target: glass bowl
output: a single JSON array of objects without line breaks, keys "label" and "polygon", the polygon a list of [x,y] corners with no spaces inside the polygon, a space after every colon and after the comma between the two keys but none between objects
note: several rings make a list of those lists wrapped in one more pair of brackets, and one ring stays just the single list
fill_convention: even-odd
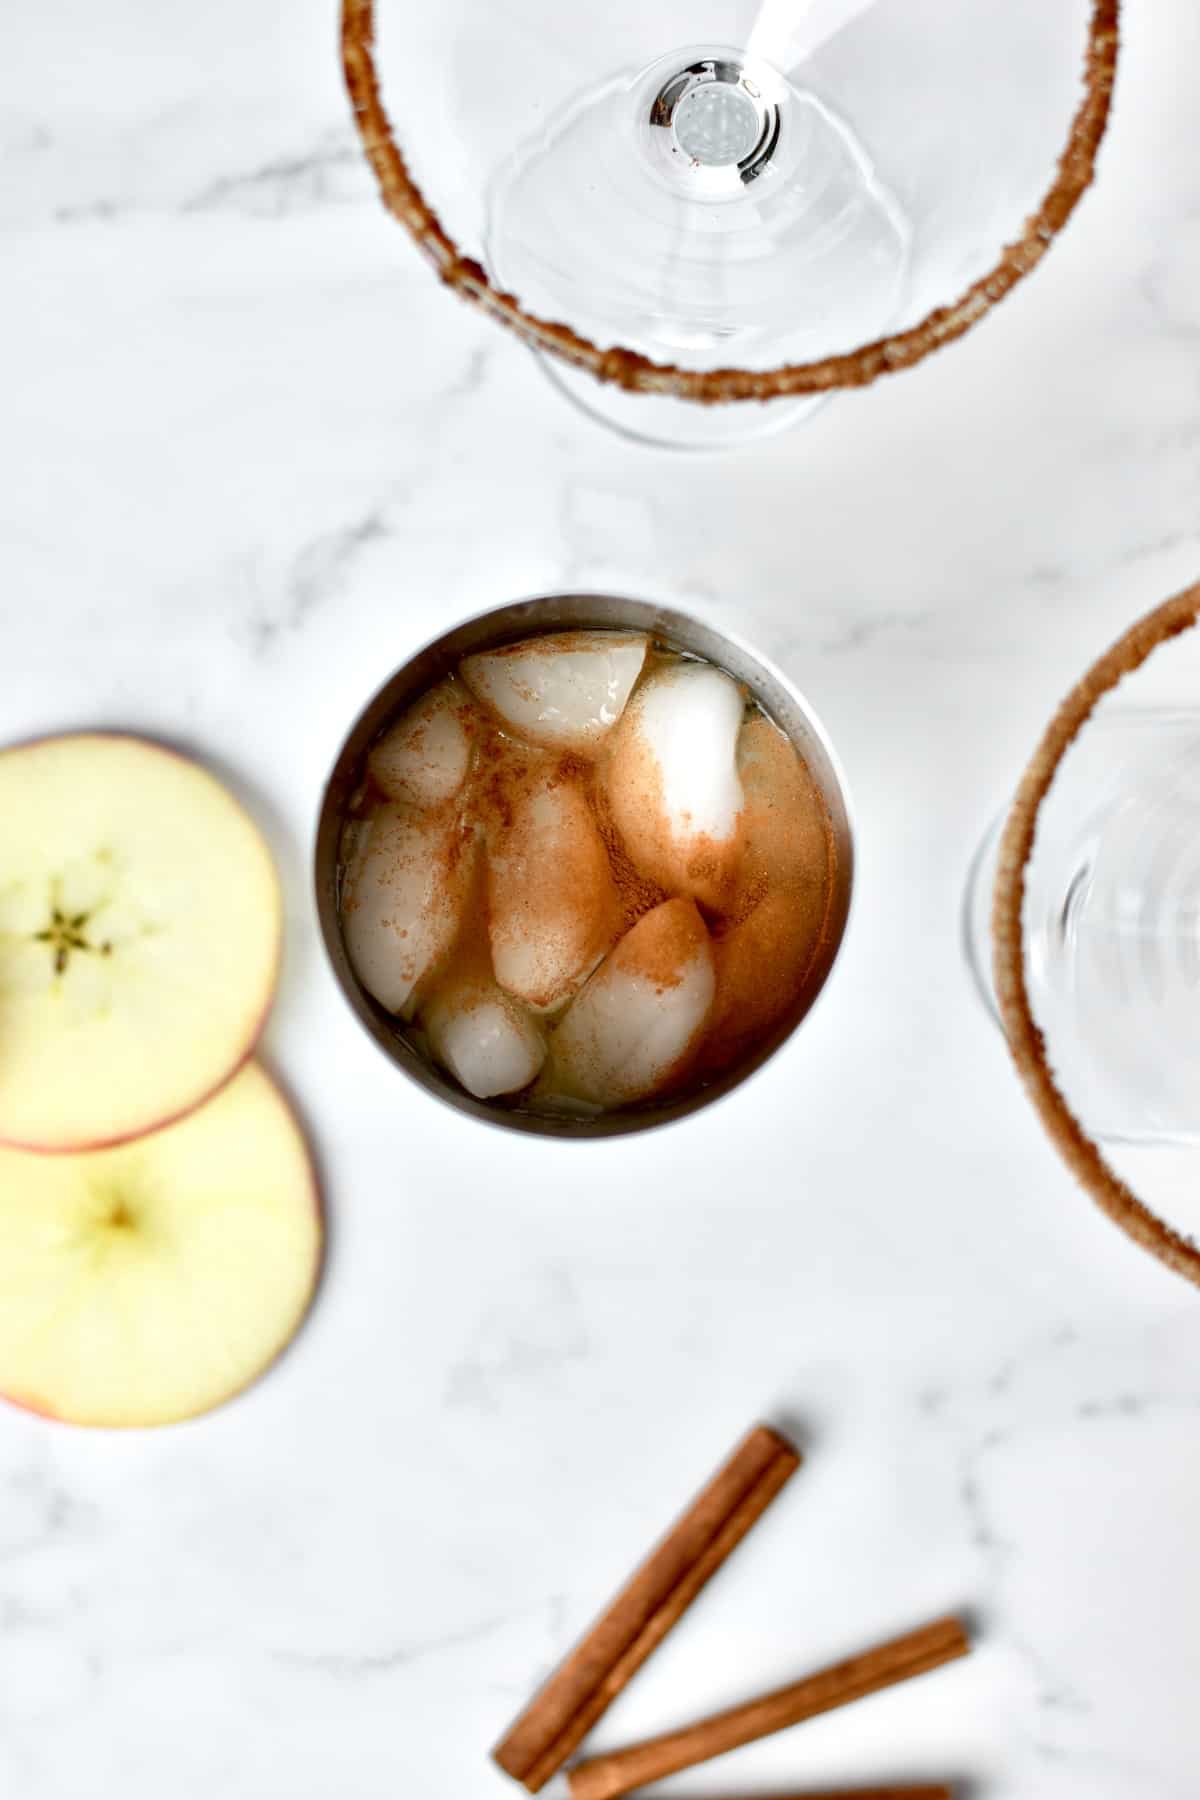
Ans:
[{"label": "glass bowl", "polygon": [[627,0],[572,10],[541,0],[342,1],[342,58],[356,123],[384,202],[452,291],[481,308],[539,353],[559,384],[598,418],[642,438],[694,447],[717,445],[789,424],[829,394],[909,367],[977,325],[1040,261],[1093,179],[1117,65],[1119,0]]},{"label": "glass bowl", "polygon": [[1132,1239],[1174,1270],[1200,1286],[1200,901],[1200,710],[1194,699],[1200,666],[1199,585],[1183,592],[1132,625],[1078,682],[1051,720],[1023,776],[994,851],[996,871],[991,919],[993,985],[1001,1022],[1023,1084],[1056,1148],[1095,1201]]}]

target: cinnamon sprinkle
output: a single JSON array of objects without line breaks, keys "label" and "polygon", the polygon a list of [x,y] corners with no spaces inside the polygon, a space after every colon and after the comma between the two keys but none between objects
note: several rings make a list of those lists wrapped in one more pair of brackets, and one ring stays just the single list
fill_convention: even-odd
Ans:
[{"label": "cinnamon sprinkle", "polygon": [[836,848],[827,808],[813,778],[789,739],[763,714],[744,725],[738,756],[745,799],[741,864],[727,913],[710,924],[718,986],[700,1066],[707,1075],[719,1074],[743,1058],[800,1003],[824,941],[836,867]]},{"label": "cinnamon sprinkle", "polygon": [[652,983],[659,994],[679,986],[689,965],[705,945],[706,935],[694,905],[682,899],[664,904],[645,916],[638,933],[625,936],[614,955],[614,960],[626,973],[639,976]]},{"label": "cinnamon sprinkle", "polygon": [[532,751],[494,729],[486,734],[481,749],[481,772],[471,801],[487,848],[487,920],[498,979],[537,1010],[552,1010],[567,1000],[620,936],[623,917],[604,848],[587,796],[591,777],[590,764],[574,754]]},{"label": "cinnamon sprinkle", "polygon": [[693,814],[685,809],[673,819],[666,801],[663,769],[642,728],[638,702],[651,680],[685,664],[683,659],[660,656],[651,661],[612,735],[601,771],[601,783],[614,825],[645,873],[668,893],[683,890],[708,913],[723,910],[741,853],[741,818],[734,818],[729,836],[719,839],[693,828]]},{"label": "cinnamon sprinkle", "polygon": [[640,871],[630,855],[614,819],[607,792],[603,784],[593,779],[589,785],[589,797],[600,834],[608,855],[609,867],[622,909],[624,928],[626,932],[642,916],[670,898],[668,891]]}]

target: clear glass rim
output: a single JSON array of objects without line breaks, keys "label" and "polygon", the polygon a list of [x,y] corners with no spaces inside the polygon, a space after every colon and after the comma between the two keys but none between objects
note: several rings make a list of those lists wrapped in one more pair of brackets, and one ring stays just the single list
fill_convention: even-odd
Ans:
[{"label": "clear glass rim", "polygon": [[342,0],[341,58],[355,123],[386,209],[402,225],[448,287],[510,329],[531,346],[622,388],[710,403],[756,400],[866,386],[882,375],[908,368],[973,328],[1037,266],[1094,180],[1097,155],[1108,124],[1118,56],[1121,0],[1092,0],[1084,65],[1084,90],[1049,189],[1017,238],[1004,248],[995,266],[952,303],[935,309],[912,327],[835,356],[761,371],[732,368],[698,372],[655,361],[622,346],[602,348],[562,323],[546,320],[524,309],[517,297],[494,287],[480,262],[463,254],[412,177],[385,108],[374,56],[376,0]]},{"label": "clear glass rim", "polygon": [[1057,709],[1023,775],[1002,833],[992,911],[993,977],[1006,1039],[1023,1083],[1051,1139],[1069,1167],[1107,1215],[1135,1241],[1182,1276],[1200,1287],[1200,1247],[1163,1221],[1111,1169],[1097,1145],[1070,1108],[1050,1070],[1044,1038],[1033,1017],[1025,976],[1022,924],[1027,870],[1033,849],[1040,809],[1063,759],[1104,696],[1145,662],[1157,647],[1195,627],[1200,617],[1199,583],[1178,594],[1133,624],[1091,667]]}]

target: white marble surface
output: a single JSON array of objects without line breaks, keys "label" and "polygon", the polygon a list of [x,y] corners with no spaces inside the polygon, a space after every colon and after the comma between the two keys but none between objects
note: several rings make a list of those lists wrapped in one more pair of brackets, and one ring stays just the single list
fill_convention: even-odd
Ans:
[{"label": "white marble surface", "polygon": [[[25,1800],[325,1800],[501,1794],[484,1753],[530,1687],[742,1428],[762,1412],[799,1420],[811,1459],[788,1495],[604,1724],[611,1745],[791,1676],[954,1605],[976,1610],[981,1644],[974,1660],[670,1784],[687,1795],[950,1773],[978,1800],[1191,1800],[1196,1793],[1200,1296],[1133,1249],[1077,1192],[1045,1140],[963,972],[958,911],[966,861],[1061,691],[1121,625],[1200,573],[1200,27],[1192,0],[1136,6],[1100,185],[1039,275],[961,347],[737,459],[685,463],[608,438],[563,406],[517,346],[444,295],[380,212],[348,131],[329,2],[49,0],[6,18],[0,55],[2,736],[102,721],[180,737],[234,778],[271,828],[290,893],[290,955],[268,1054],[294,1086],[321,1151],[334,1232],[327,1278],[310,1325],[277,1373],[208,1420],[151,1435],[85,1434],[0,1412],[0,1792]],[[400,1083],[345,1012],[321,960],[306,864],[318,785],[351,712],[398,659],[451,618],[516,594],[574,583],[666,593],[730,623],[783,663],[822,713],[851,774],[861,835],[860,903],[834,984],[802,1035],[747,1092],[674,1131],[583,1151],[512,1140],[459,1121]]]}]

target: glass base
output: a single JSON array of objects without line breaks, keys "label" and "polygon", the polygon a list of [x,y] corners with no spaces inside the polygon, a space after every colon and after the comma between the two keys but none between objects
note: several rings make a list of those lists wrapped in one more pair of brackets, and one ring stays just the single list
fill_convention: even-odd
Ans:
[{"label": "glass base", "polygon": [[707,405],[664,396],[630,393],[551,357],[535,353],[536,359],[555,389],[593,420],[631,440],[653,447],[696,452],[719,452],[737,449],[776,435],[814,416],[828,401],[824,395]]}]

